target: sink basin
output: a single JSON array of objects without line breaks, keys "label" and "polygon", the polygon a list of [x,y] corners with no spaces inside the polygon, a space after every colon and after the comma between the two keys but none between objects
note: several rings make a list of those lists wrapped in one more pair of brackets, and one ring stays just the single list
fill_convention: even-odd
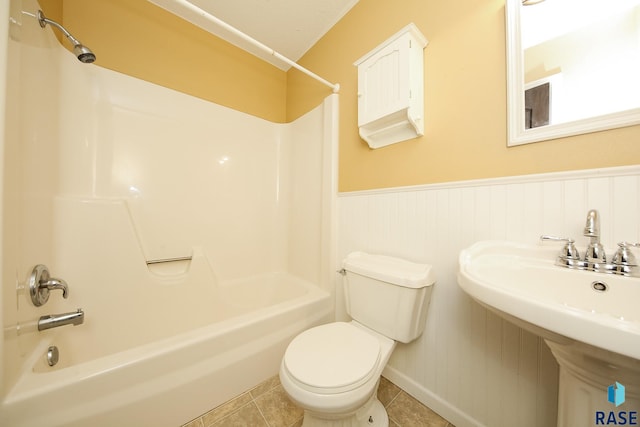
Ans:
[{"label": "sink basin", "polygon": [[636,359],[640,359],[640,279],[561,267],[554,264],[559,249],[557,245],[529,245],[499,241],[481,241],[460,252],[458,282],[463,290],[480,303],[518,325],[551,341],[568,344],[573,340]]},{"label": "sink basin", "polygon": [[[478,302],[507,320],[544,338],[559,365],[558,427],[586,426],[606,416],[616,422],[616,417],[630,413],[637,415],[640,410],[640,279],[590,271],[571,269],[555,265],[555,260],[559,252],[557,245],[530,245],[499,241],[481,241],[460,252],[458,282],[462,289]],[[622,385],[622,404],[612,398],[614,389]]]}]

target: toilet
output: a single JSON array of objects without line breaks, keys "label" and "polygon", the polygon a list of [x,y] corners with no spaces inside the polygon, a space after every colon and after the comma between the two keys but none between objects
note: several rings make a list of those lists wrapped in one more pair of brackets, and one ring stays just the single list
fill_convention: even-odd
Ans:
[{"label": "toilet", "polygon": [[409,343],[421,335],[425,326],[427,310],[435,278],[431,265],[414,263],[393,257],[355,252],[343,259],[342,270],[346,309],[352,320],[348,322],[335,322],[315,327],[301,333],[291,341],[282,360],[279,375],[282,386],[292,401],[304,409],[303,427],[352,427],[361,426],[388,427],[388,415],[376,395],[381,374],[397,343]]}]

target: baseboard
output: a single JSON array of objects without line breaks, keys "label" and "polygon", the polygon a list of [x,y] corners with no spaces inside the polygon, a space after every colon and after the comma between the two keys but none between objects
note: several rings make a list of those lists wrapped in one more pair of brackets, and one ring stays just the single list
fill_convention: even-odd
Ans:
[{"label": "baseboard", "polygon": [[486,427],[486,426],[463,411],[448,402],[393,367],[387,366],[384,370],[382,375],[401,388],[409,394],[457,427]]}]

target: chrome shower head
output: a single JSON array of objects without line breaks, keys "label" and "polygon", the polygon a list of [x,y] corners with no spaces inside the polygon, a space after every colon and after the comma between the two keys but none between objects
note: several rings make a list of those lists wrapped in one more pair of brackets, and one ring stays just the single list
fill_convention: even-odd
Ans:
[{"label": "chrome shower head", "polygon": [[81,62],[86,63],[91,63],[95,61],[96,57],[94,53],[87,47],[81,44],[74,45],[74,53]]},{"label": "chrome shower head", "polygon": [[39,25],[44,29],[48,23],[62,32],[73,45],[73,52],[81,62],[86,63],[91,63],[95,61],[96,57],[94,53],[87,47],[83,45],[76,39],[60,24],[56,22],[45,17],[45,16],[41,10],[38,10],[36,17],[38,19]]}]

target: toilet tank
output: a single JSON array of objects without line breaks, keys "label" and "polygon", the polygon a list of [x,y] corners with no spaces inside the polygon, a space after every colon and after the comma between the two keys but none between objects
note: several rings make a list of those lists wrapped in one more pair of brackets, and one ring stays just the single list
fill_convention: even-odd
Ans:
[{"label": "toilet tank", "polygon": [[347,312],[356,321],[394,340],[406,343],[411,342],[422,334],[425,326],[427,310],[435,278],[431,265],[414,263],[402,259],[386,256],[369,254],[362,252],[353,252],[343,260],[345,301]]}]

